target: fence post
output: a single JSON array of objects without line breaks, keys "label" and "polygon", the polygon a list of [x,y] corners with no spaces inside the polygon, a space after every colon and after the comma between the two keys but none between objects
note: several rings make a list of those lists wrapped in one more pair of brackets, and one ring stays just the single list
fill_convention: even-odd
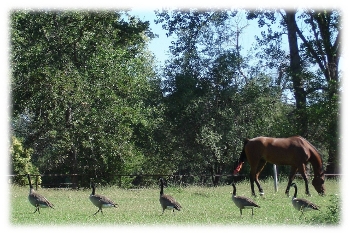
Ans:
[{"label": "fence post", "polygon": [[274,178],[274,184],[275,192],[279,191],[278,190],[277,175],[277,171],[276,164],[273,164]]}]

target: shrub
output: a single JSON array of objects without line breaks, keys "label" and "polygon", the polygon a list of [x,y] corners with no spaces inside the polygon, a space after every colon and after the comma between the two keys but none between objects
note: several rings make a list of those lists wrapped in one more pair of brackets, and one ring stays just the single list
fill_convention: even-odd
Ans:
[{"label": "shrub", "polygon": [[[18,175],[13,178],[13,183],[20,185],[26,185],[27,181],[25,174],[38,174],[39,170],[31,163],[31,155],[33,152],[33,150],[24,148],[21,141],[17,138],[14,136],[12,136],[10,152],[11,160],[11,173],[15,175]],[[38,177],[38,182],[41,183],[41,179],[42,178]]]},{"label": "shrub", "polygon": [[322,224],[338,225],[340,222],[340,199],[338,195],[333,194],[331,195],[330,196],[329,205],[326,206],[326,211],[322,212],[323,213],[317,216],[313,219],[310,219],[310,221],[315,223]]}]

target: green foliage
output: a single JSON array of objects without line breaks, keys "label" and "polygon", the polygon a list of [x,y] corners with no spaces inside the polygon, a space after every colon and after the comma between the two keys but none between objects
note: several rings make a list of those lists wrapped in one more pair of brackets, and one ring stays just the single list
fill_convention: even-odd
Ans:
[{"label": "green foliage", "polygon": [[[148,185],[153,183],[152,177],[139,179],[138,174],[210,174],[214,185],[219,184],[219,175],[232,172],[234,163],[238,158],[242,149],[242,138],[261,136],[286,137],[300,133],[296,123],[300,113],[292,101],[285,101],[285,93],[292,90],[289,68],[289,55],[282,47],[285,25],[282,11],[247,11],[247,19],[257,19],[260,26],[267,27],[258,41],[256,52],[243,56],[240,36],[246,26],[239,23],[238,16],[244,11],[208,9],[175,10],[169,11],[156,11],[157,21],[175,38],[169,50],[172,55],[157,74],[153,55],[147,50],[147,44],[153,37],[148,24],[122,11],[12,11],[10,17],[11,72],[12,124],[14,136],[22,139],[23,148],[32,148],[29,153],[33,164],[43,173],[83,174],[104,184],[118,184],[126,188],[135,185]],[[337,157],[339,108],[337,66],[328,71],[336,78],[324,76],[327,72],[321,67],[315,68],[324,57],[310,57],[325,52],[312,52],[321,41],[314,38],[309,45],[303,40],[300,52],[303,59],[303,83],[307,95],[305,112],[308,138],[332,163],[338,163]],[[298,20],[303,20],[307,29],[314,23],[315,35],[320,35],[319,26],[331,24],[330,32],[322,31],[322,41],[329,39],[335,45],[330,49],[338,60],[338,31],[340,27],[340,15],[335,12],[302,11]],[[133,176],[120,178],[115,174],[129,174]],[[88,180],[84,180],[81,186],[88,186]],[[281,28],[271,27],[278,22]],[[199,177],[198,182],[205,182]]]},{"label": "green foliage", "polygon": [[328,198],[327,196],[328,201],[327,205],[322,208],[326,209],[321,213],[323,214],[318,215],[314,218],[309,221],[311,224],[316,224],[314,223],[325,225],[338,225],[340,221],[341,212],[342,206],[341,204],[339,195],[335,194],[331,194]]},{"label": "green foliage", "polygon": [[109,183],[117,182],[115,174],[135,173],[143,159],[137,140],[141,140],[142,135],[138,135],[135,129],[148,124],[152,126],[157,115],[153,115],[156,95],[154,86],[157,78],[155,74],[152,55],[146,49],[148,38],[148,23],[140,21],[132,17],[122,19],[123,12],[113,11],[96,12],[92,11],[14,11],[11,15],[11,58],[12,78],[11,82],[13,117],[27,118],[26,131],[18,124],[15,132],[23,132],[24,144],[33,149],[32,160],[44,173],[83,173]]},{"label": "green foliage", "polygon": [[[296,110],[291,112],[292,120],[301,126],[296,133],[309,138],[318,142],[322,150],[327,151],[328,155],[323,159],[328,159],[326,170],[330,173],[338,173],[340,165],[339,158],[340,153],[339,128],[339,97],[341,75],[339,63],[342,54],[341,49],[342,12],[332,9],[307,9],[295,11],[287,11],[283,9],[271,9],[267,10],[251,10],[247,12],[247,20],[258,20],[258,25],[262,30],[261,37],[257,38],[256,54],[260,59],[258,69],[265,66],[272,70],[277,70],[279,74],[276,80],[282,87],[293,91],[296,103]],[[294,50],[286,53],[281,45],[284,39],[288,39],[289,48]],[[277,23],[280,27],[271,27]]]},{"label": "green foliage", "polygon": [[[169,33],[177,35],[177,40],[170,49],[174,57],[168,61],[164,73],[166,77],[164,84],[166,121],[170,122],[170,135],[176,139],[170,145],[173,149],[173,155],[180,154],[177,162],[180,172],[189,173],[208,173],[213,175],[232,172],[234,162],[238,157],[242,148],[242,138],[265,135],[279,137],[293,134],[293,122],[288,122],[287,114],[293,109],[281,101],[282,89],[271,81],[271,77],[260,72],[250,76],[244,75],[244,71],[248,64],[247,59],[241,56],[241,48],[238,43],[234,46],[224,46],[231,43],[233,37],[240,33],[238,25],[235,32],[232,26],[232,19],[237,12],[208,10],[202,11],[191,9],[187,11],[178,10],[157,12],[158,20]],[[217,179],[212,182],[217,185]]]},{"label": "green foliage", "polygon": [[[17,138],[13,136],[12,136],[10,152],[11,160],[11,173],[18,176],[14,176],[13,180],[13,184],[24,185],[27,183],[27,178],[24,174],[39,174],[38,168],[34,166],[31,161],[31,156],[34,150],[30,149],[25,149],[23,146],[22,142]],[[41,183],[40,176],[39,176],[38,182]]]}]

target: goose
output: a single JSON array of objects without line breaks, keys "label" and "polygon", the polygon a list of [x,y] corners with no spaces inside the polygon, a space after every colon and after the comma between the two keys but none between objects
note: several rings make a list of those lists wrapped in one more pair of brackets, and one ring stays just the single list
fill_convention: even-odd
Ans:
[{"label": "goose", "polygon": [[175,200],[175,198],[169,195],[164,194],[163,190],[164,182],[163,178],[161,178],[159,179],[160,183],[160,196],[159,200],[162,208],[163,210],[162,214],[164,214],[164,210],[167,209],[172,210],[174,214],[174,209],[175,210],[181,211],[179,210],[182,208],[180,204]]},{"label": "goose", "polygon": [[246,197],[240,196],[236,196],[236,187],[234,181],[232,184],[233,188],[232,199],[235,205],[240,209],[240,214],[242,218],[242,209],[251,209],[252,211],[252,215],[254,215],[253,212],[254,207],[260,208],[261,207],[252,200]]},{"label": "goose", "polygon": [[102,195],[96,194],[95,195],[95,190],[96,186],[95,183],[92,183],[92,192],[89,197],[90,201],[98,208],[97,212],[92,215],[96,215],[100,210],[103,215],[102,207],[103,208],[109,208],[113,207],[117,208],[118,204],[117,204],[113,201],[107,197]]},{"label": "goose", "polygon": [[32,185],[31,180],[30,174],[27,174],[27,176],[29,183],[30,188],[28,198],[29,202],[37,209],[34,212],[34,213],[38,211],[39,215],[40,213],[40,207],[43,208],[53,208],[54,210],[54,205],[50,202],[42,195],[34,191],[34,189]]},{"label": "goose", "polygon": [[304,211],[315,210],[319,210],[319,207],[313,203],[305,199],[301,198],[297,198],[297,185],[294,183],[293,183],[289,186],[294,187],[295,190],[294,195],[292,198],[292,204],[295,209],[302,212],[303,213],[299,216],[301,217],[303,215]]}]

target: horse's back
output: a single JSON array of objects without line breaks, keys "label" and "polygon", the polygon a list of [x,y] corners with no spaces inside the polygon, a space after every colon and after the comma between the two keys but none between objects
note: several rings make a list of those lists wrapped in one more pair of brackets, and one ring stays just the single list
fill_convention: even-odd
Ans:
[{"label": "horse's back", "polygon": [[297,136],[286,138],[260,137],[257,137],[249,140],[245,147],[245,150],[248,157],[255,157],[251,159],[263,159],[269,162],[279,165],[288,165],[297,161],[306,162],[309,156],[305,148],[307,145],[307,141],[301,137]]}]

